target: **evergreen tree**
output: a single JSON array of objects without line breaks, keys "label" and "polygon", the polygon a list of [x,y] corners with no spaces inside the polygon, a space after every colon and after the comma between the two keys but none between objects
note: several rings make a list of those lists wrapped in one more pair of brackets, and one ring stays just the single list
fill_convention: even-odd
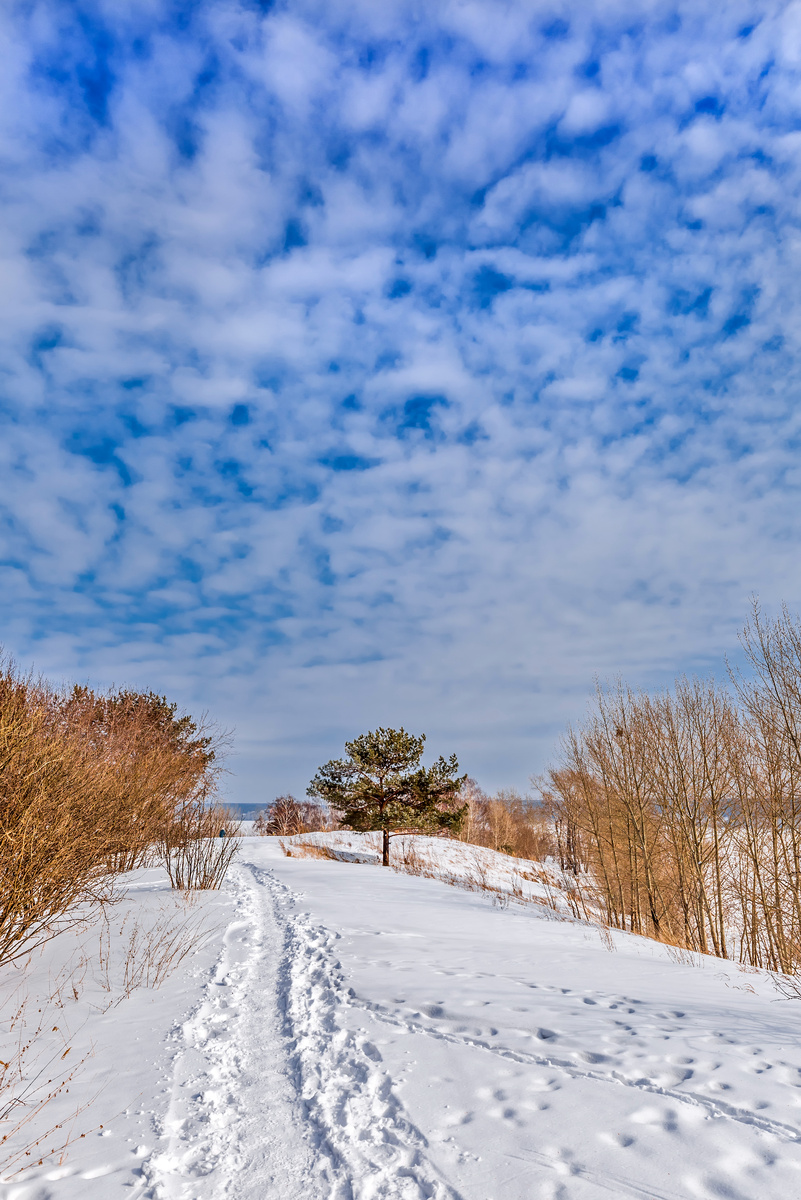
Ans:
[{"label": "evergreen tree", "polygon": [[466,811],[466,805],[458,806],[458,795],[466,776],[458,777],[458,762],[454,755],[447,760],[442,757],[430,768],[420,766],[426,735],[417,737],[400,730],[380,728],[345,744],[347,758],[331,760],[319,769],[307,790],[308,795],[325,801],[336,814],[342,826],[356,831],[383,831],[383,865],[389,865],[390,830],[411,829],[417,832],[432,832],[443,829],[458,831]]}]

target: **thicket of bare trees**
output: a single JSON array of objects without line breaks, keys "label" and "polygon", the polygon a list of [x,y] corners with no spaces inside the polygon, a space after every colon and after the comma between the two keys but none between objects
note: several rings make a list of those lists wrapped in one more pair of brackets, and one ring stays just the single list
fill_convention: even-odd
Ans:
[{"label": "thicket of bare trees", "polygon": [[336,826],[328,809],[322,805],[312,801],[300,801],[290,794],[277,797],[267,809],[259,814],[254,823],[254,833],[264,836],[278,835],[286,836],[330,830]]},{"label": "thicket of bare trees", "polygon": [[623,684],[597,690],[593,711],[584,723],[567,734],[561,766],[551,771],[544,797],[553,822],[561,866],[575,875],[578,893],[589,912],[601,910],[609,924],[691,949],[788,974],[801,969],[801,625],[785,608],[776,620],[767,620],[756,605],[741,637],[748,673],[731,672],[728,687],[709,680],[679,678],[672,689],[655,695],[637,694]]},{"label": "thicket of bare trees", "polygon": [[530,796],[522,796],[514,790],[501,790],[491,795],[484,792],[473,779],[468,779],[462,787],[460,797],[467,806],[465,817],[457,836],[461,841],[485,847],[521,858],[540,860],[557,853],[549,811]]},{"label": "thicket of bare trees", "polygon": [[[111,898],[115,876],[162,855],[167,862],[226,821],[213,807],[218,770],[216,739],[160,696],[121,690],[100,694],[77,687],[66,693],[20,674],[9,661],[0,662],[0,964],[26,953],[71,920],[80,902],[102,903]],[[212,857],[228,854],[229,848],[206,847]],[[219,872],[206,872],[213,886]]]}]

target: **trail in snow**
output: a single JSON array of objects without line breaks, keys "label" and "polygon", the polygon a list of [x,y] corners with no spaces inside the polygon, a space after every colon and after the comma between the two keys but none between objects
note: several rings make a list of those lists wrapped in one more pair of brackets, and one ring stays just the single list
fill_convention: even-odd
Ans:
[{"label": "trail in snow", "polygon": [[338,936],[313,924],[306,914],[294,914],[295,896],[266,870],[250,864],[231,875],[239,895],[236,920],[226,930],[223,952],[200,1006],[172,1035],[181,1044],[174,1058],[171,1099],[163,1122],[162,1147],[142,1164],[142,1191],[147,1200],[192,1200],[210,1197],[262,1200],[276,1195],[285,1200],[373,1200],[460,1200],[425,1157],[426,1139],[403,1112],[374,1044],[337,1026],[337,1013],[348,998],[334,947]]},{"label": "trail in snow", "polygon": [[[307,1113],[317,1133],[318,1148],[331,1154],[336,1170],[331,1200],[386,1198],[392,1200],[459,1200],[458,1195],[427,1159],[425,1137],[409,1119],[392,1088],[392,1079],[383,1067],[380,1052],[368,1038],[339,1026],[337,1016],[349,999],[340,964],[335,957],[335,945],[340,936],[314,924],[305,913],[288,922],[286,1007],[287,1025]],[[258,872],[264,885],[288,900],[290,891],[265,872]]]},{"label": "trail in snow", "polygon": [[236,916],[225,931],[221,956],[194,1013],[170,1034],[175,1048],[170,1101],[162,1122],[161,1147],[142,1163],[142,1195],[155,1200],[187,1200],[210,1197],[262,1200],[268,1195],[315,1197],[321,1193],[316,1181],[314,1146],[304,1133],[305,1114],[287,1058],[281,1016],[282,999],[280,981],[285,935],[271,912],[264,889],[248,869],[238,868],[232,876],[237,894]]}]

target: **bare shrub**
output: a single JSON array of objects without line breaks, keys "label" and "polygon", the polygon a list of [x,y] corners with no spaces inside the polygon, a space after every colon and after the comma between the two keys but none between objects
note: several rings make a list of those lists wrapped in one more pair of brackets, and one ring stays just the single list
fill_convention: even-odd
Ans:
[{"label": "bare shrub", "polygon": [[194,798],[175,812],[163,832],[160,841],[160,857],[166,869],[172,887],[181,890],[219,888],[241,842],[241,822],[230,810],[218,805],[207,806]]},{"label": "bare shrub", "polygon": [[[723,885],[723,847],[728,843],[732,818],[730,734],[737,717],[728,695],[714,685],[678,679],[673,692],[651,697],[633,693],[621,684],[606,690],[598,687],[594,712],[578,731],[570,731],[565,741],[565,766],[551,772],[548,802],[560,831],[569,830],[574,855],[584,859],[596,888],[589,902],[602,908],[608,924],[677,944],[726,956],[727,898]],[[562,862],[572,856],[562,851]]]},{"label": "bare shrub", "polygon": [[[219,775],[221,738],[156,694],[116,689],[100,694],[78,687],[65,692],[20,673],[10,660],[0,660],[0,964],[21,959],[66,928],[91,923],[122,895],[116,885],[118,874],[153,860],[158,846],[167,847],[175,886],[216,887],[236,849],[238,826],[225,811],[210,805]],[[84,954],[74,973],[57,980],[52,997],[30,1021],[31,1005],[22,1005],[10,1021],[11,1042],[0,1065],[0,1118],[4,1122],[2,1145],[17,1137],[70,1082],[79,1063],[72,1067],[71,1046],[67,1041],[54,1056],[46,1049],[49,1034],[57,1034],[62,1022],[49,1025],[52,1010],[77,999],[92,961]],[[171,921],[163,918],[151,930],[130,923],[122,970],[122,995],[140,986],[157,987],[204,936],[197,919]],[[0,1163],[4,1170],[21,1169],[45,1154],[62,1154],[72,1135],[55,1126]],[[103,973],[110,966],[101,942],[94,965]],[[224,820],[230,838],[210,840],[205,834],[218,833]]]},{"label": "bare shrub", "polygon": [[221,742],[161,696],[118,690],[99,695],[84,687],[61,693],[41,680],[21,676],[9,660],[0,661],[0,962],[13,961],[86,914],[86,905],[106,905],[114,899],[114,876],[145,862],[176,817],[213,792],[219,770],[216,756]]},{"label": "bare shrub", "polygon": [[103,853],[110,826],[104,794],[93,804],[97,786],[102,785],[102,773],[72,737],[62,736],[54,726],[47,693],[18,676],[11,665],[0,667],[0,927],[0,961],[7,962],[27,953],[75,919],[75,905],[84,900],[103,902],[110,899],[112,883],[106,870]]},{"label": "bare shrub", "polygon": [[74,687],[65,695],[55,699],[55,715],[59,736],[79,742],[86,757],[96,763],[99,778],[95,782],[93,801],[96,807],[103,794],[106,807],[114,812],[114,821],[106,832],[104,855],[108,872],[123,873],[146,863],[159,836],[176,812],[200,797],[210,795],[220,774],[219,757],[223,741],[203,717],[199,722],[178,713],[177,705],[154,693],[138,693],[122,688],[99,694],[86,687]]},{"label": "bare shrub", "polygon": [[785,608],[777,619],[765,620],[756,603],[741,638],[750,675],[732,672],[733,691],[711,681],[678,679],[673,688],[653,695],[634,692],[623,684],[599,688],[589,718],[566,734],[562,764],[550,772],[543,799],[553,821],[560,863],[578,874],[587,908],[598,910],[609,925],[656,938],[684,953],[714,955],[771,971],[787,981],[781,985],[791,994],[801,965],[801,624]]},{"label": "bare shrub", "polygon": [[263,836],[291,836],[313,832],[327,831],[334,828],[329,811],[321,805],[311,801],[299,801],[291,795],[278,796],[266,811],[259,814],[254,823],[254,832]]}]

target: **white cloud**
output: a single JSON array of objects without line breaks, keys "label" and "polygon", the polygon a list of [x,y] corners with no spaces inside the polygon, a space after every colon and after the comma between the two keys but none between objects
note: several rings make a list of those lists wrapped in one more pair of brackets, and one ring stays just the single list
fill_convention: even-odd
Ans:
[{"label": "white cloud", "polygon": [[594,672],[628,672],[635,682],[659,682],[678,668],[704,666],[732,648],[750,590],[801,608],[796,464],[799,315],[796,71],[788,51],[794,7],[767,11],[751,36],[736,36],[752,19],[746,6],[685,5],[673,26],[668,4],[652,3],[633,32],[628,4],[538,5],[299,5],[267,15],[212,1],[183,30],[155,3],[103,9],[113,45],[105,123],[91,119],[76,62],[97,64],[77,23],[66,37],[55,4],[0,18],[0,54],[16,99],[5,111],[0,358],[2,574],[8,646],[43,669],[165,689],[239,727],[242,799],[252,787],[297,789],[346,734],[380,722],[426,728],[433,751],[454,749],[485,783],[518,783],[545,763],[562,722],[579,713]]}]

